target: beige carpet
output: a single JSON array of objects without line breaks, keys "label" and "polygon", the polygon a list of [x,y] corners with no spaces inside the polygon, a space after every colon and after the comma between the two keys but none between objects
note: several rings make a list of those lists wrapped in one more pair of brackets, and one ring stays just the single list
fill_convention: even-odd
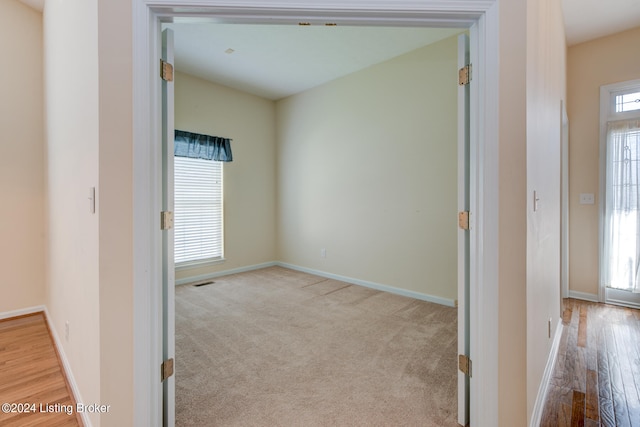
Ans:
[{"label": "beige carpet", "polygon": [[278,267],[217,278],[214,284],[198,287],[184,285],[176,288],[176,424],[182,426],[456,426],[456,313],[454,309]]}]

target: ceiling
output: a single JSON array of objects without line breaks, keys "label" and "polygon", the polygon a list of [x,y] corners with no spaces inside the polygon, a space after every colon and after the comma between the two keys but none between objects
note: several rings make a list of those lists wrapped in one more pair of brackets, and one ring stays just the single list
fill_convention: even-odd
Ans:
[{"label": "ceiling", "polygon": [[460,28],[456,29],[324,26],[214,24],[199,23],[195,24],[167,24],[174,32],[176,70],[269,99],[277,100],[322,84],[462,32]]},{"label": "ceiling", "polygon": [[562,0],[562,6],[564,15],[566,38],[569,46],[613,34],[640,26],[640,0]]},{"label": "ceiling", "polygon": [[[168,24],[174,29],[175,39],[176,69],[198,77],[274,100],[300,92],[461,32],[461,29],[444,29],[412,28],[274,25],[255,25],[196,23]],[[564,16],[567,44],[572,45],[640,26],[640,0],[561,0]]]},{"label": "ceiling", "polygon": [[[402,54],[409,51],[452,35],[460,31],[448,29],[401,29],[361,27],[288,26],[284,27],[258,25],[254,26],[221,24],[171,24],[175,30],[176,56],[176,69],[275,100]],[[573,45],[640,26],[640,0],[561,0],[563,8],[567,45]],[[19,0],[42,12],[46,0]]]}]

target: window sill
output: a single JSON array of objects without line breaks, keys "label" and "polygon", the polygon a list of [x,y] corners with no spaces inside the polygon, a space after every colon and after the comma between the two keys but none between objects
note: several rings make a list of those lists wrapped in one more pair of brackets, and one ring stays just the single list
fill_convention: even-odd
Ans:
[{"label": "window sill", "polygon": [[223,258],[216,258],[210,259],[205,260],[184,262],[179,264],[175,264],[175,271],[179,271],[188,270],[221,264],[227,261]]}]

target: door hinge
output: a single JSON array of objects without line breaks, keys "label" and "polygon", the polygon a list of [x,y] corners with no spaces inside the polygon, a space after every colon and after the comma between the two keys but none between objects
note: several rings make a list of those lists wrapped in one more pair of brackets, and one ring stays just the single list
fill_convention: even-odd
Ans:
[{"label": "door hinge", "polygon": [[165,81],[172,82],[173,80],[173,65],[161,59],[160,62],[161,67],[160,72],[161,78]]},{"label": "door hinge", "polygon": [[472,68],[471,64],[469,64],[459,69],[459,77],[458,75],[459,81],[459,85],[466,85],[470,83],[471,79],[471,74]]},{"label": "door hinge", "polygon": [[171,359],[165,360],[161,365],[161,382],[165,381],[167,378],[171,377],[174,373],[174,360],[172,357]]},{"label": "door hinge", "polygon": [[470,215],[469,211],[461,211],[463,212],[459,212],[458,217],[459,228],[463,230],[469,230],[470,228],[470,224],[469,215]]},{"label": "door hinge", "polygon": [[459,370],[469,377],[473,376],[472,375],[472,362],[468,356],[464,355],[459,355]]},{"label": "door hinge", "polygon": [[169,211],[165,211],[161,212],[161,230],[168,230],[172,228],[173,228],[174,222],[174,217],[173,212]]}]

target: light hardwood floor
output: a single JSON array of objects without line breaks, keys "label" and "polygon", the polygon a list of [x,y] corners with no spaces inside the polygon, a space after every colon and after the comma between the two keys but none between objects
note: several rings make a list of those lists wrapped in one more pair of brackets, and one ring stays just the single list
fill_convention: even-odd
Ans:
[{"label": "light hardwood floor", "polygon": [[628,427],[640,427],[640,310],[587,302],[567,298],[564,302],[563,322],[564,328],[554,373],[549,388],[541,427],[581,426]]},{"label": "light hardwood floor", "polygon": [[[0,320],[0,404],[4,406],[0,410],[0,425],[4,427],[15,427],[42,426],[53,427],[82,426],[81,417],[75,412],[75,402],[65,377],[43,313],[37,313],[9,319]],[[8,412],[5,404],[9,404]],[[25,412],[25,404],[29,412]]]}]

